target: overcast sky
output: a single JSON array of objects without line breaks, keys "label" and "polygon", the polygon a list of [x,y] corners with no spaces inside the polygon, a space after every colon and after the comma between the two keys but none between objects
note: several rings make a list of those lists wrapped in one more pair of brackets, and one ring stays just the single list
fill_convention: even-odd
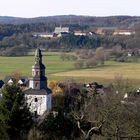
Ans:
[{"label": "overcast sky", "polygon": [[140,16],[140,0],[0,0],[0,16],[7,16],[26,17],[33,17],[44,16],[63,15],[67,15],[71,14],[78,15],[100,16],[120,15],[127,15],[136,16]]}]

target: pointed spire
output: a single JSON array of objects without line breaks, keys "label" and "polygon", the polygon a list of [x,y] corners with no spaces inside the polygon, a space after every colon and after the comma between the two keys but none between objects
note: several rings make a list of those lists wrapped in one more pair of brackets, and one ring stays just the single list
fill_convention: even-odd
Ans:
[{"label": "pointed spire", "polygon": [[35,63],[32,67],[32,77],[30,81],[29,87],[31,87],[33,89],[46,89],[47,87],[47,77],[45,75],[45,67],[43,63],[42,65],[42,57],[41,50],[38,48],[37,47],[35,54]]},{"label": "pointed spire", "polygon": [[37,48],[35,54],[35,63],[42,63],[42,56],[41,49],[39,48]]},{"label": "pointed spire", "polygon": [[40,48],[37,48],[35,53],[35,57],[42,57],[41,51]]}]

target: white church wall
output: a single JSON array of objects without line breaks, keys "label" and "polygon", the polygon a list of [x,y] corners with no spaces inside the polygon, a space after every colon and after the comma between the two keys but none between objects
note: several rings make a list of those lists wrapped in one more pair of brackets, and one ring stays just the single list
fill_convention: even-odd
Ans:
[{"label": "white church wall", "polygon": [[35,113],[35,112],[39,115],[43,115],[43,114],[47,109],[47,95],[26,95],[27,103],[29,107],[31,112]]}]

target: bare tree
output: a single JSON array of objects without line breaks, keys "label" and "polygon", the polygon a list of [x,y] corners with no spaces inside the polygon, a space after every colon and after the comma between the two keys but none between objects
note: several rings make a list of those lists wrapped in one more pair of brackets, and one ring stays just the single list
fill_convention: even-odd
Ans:
[{"label": "bare tree", "polygon": [[[80,110],[74,110],[72,113],[72,115],[75,121],[75,123],[80,133],[81,138],[83,138],[85,140],[91,140],[94,135],[103,135],[102,132],[102,128],[105,121],[105,117],[101,114],[100,109],[101,106],[103,106],[103,103],[101,97],[100,99],[100,95],[94,94],[94,90],[89,93],[81,93],[81,98],[85,98],[80,100],[84,100],[80,108]],[[93,92],[92,94],[90,93]]]},{"label": "bare tree", "polygon": [[104,64],[105,59],[105,55],[104,48],[102,47],[100,47],[96,49],[94,58],[101,64]]},{"label": "bare tree", "polygon": [[[100,125],[96,126],[95,123],[98,123],[96,121],[92,121],[92,122],[86,119],[84,115],[83,114],[80,116],[79,116],[75,114],[73,114],[73,116],[76,121],[77,127],[79,128],[82,138],[84,138],[86,140],[91,140],[91,138],[94,134],[97,135],[102,135],[102,128],[104,121],[102,121]],[[83,123],[85,126],[86,127],[83,127]]]},{"label": "bare tree", "polygon": [[75,63],[74,64],[74,65],[76,69],[80,69],[83,68],[84,64],[82,60],[80,60]]}]

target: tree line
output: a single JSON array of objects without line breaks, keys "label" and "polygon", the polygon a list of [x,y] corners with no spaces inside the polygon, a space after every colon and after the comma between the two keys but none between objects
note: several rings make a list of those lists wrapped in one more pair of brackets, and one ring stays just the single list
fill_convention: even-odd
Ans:
[{"label": "tree line", "polygon": [[117,45],[122,47],[121,48],[124,50],[136,48],[139,49],[139,44],[138,46],[139,40],[139,36],[124,37],[104,36],[95,36],[91,37],[87,36],[79,36],[69,35],[65,37],[59,38],[47,39],[45,38],[35,37],[31,34],[33,33],[17,33],[19,34],[14,34],[10,36],[5,37],[1,40],[0,41],[0,48],[1,52],[0,55],[10,56],[19,55],[23,55],[28,54],[25,52],[29,52],[31,48],[32,49],[36,48],[37,46],[41,46],[39,47],[49,51],[63,51],[68,52],[73,51],[76,49],[95,49],[99,47],[104,47],[104,49],[112,49],[112,48]]}]

